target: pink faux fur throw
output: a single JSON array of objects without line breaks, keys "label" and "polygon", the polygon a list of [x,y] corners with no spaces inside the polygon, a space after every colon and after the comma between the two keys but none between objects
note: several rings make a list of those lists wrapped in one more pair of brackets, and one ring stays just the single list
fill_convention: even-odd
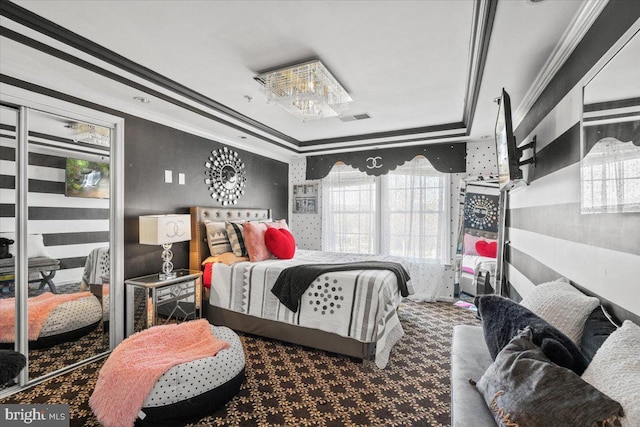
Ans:
[{"label": "pink faux fur throw", "polygon": [[133,335],[126,339],[115,348],[101,369],[93,394],[90,398],[89,403],[98,420],[106,427],[128,427],[133,426],[136,418],[153,386],[160,376],[173,366],[203,358],[214,356],[218,351],[229,347],[229,343],[214,337],[207,319],[202,319],[175,324],[156,326]]},{"label": "pink faux fur throw", "polygon": [[[63,303],[92,296],[91,292],[80,292],[68,294],[54,294],[50,292],[46,292],[38,296],[28,299],[28,340],[34,340],[38,339],[43,326],[49,315],[56,307]],[[0,299],[0,342],[14,342],[15,338],[15,298],[9,298],[5,299]]]}]

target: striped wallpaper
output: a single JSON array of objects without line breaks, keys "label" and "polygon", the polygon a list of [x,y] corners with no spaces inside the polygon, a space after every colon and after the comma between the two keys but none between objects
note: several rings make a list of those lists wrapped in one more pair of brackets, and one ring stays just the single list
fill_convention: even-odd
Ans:
[{"label": "striped wallpaper", "polygon": [[[619,318],[630,318],[638,322],[640,315],[640,213],[582,215],[580,204],[580,158],[582,103],[582,91],[588,76],[593,74],[593,69],[627,29],[640,17],[640,3],[628,2],[610,2],[575,51],[516,129],[519,144],[527,143],[537,135],[537,165],[524,171],[531,185],[517,187],[509,193],[507,217],[506,239],[509,243],[505,251],[506,294],[517,300],[527,296],[536,285],[562,277],[569,279],[572,283],[586,292],[601,297]],[[614,28],[617,33],[611,34],[610,28]],[[601,31],[607,27],[609,34]]]},{"label": "striped wallpaper", "polygon": [[[97,161],[104,161],[104,157],[88,155],[70,150],[37,145],[31,142],[29,155],[28,234],[42,234],[46,250],[50,257],[61,260],[61,269],[56,274],[53,280],[56,285],[80,282],[86,258],[92,249],[109,246],[109,199],[101,199],[65,197],[65,175],[66,157],[80,158]],[[3,130],[0,136],[0,232],[15,232],[15,139],[11,132]]]}]

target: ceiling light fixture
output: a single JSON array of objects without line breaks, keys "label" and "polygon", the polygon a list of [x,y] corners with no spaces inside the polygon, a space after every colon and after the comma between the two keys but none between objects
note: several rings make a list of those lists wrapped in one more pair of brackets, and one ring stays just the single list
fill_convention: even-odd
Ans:
[{"label": "ceiling light fixture", "polygon": [[150,99],[144,97],[136,96],[137,97],[133,97],[133,99],[139,102],[144,103],[146,104],[151,102]]},{"label": "ceiling light fixture", "polygon": [[315,60],[263,73],[254,78],[263,85],[268,102],[274,102],[286,111],[303,121],[339,116],[348,106],[352,99],[346,91],[319,60]]},{"label": "ceiling light fixture", "polygon": [[77,122],[73,122],[65,126],[73,131],[73,140],[77,142],[81,142],[104,147],[110,147],[110,129],[105,127],[85,123]]}]

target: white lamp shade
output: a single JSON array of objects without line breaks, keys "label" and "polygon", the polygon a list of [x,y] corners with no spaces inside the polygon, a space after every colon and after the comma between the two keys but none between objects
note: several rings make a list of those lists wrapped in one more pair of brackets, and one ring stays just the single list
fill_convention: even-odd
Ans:
[{"label": "white lamp shade", "polygon": [[139,244],[159,245],[176,242],[187,241],[191,239],[190,226],[190,214],[172,214],[168,215],[148,215],[139,217]]}]

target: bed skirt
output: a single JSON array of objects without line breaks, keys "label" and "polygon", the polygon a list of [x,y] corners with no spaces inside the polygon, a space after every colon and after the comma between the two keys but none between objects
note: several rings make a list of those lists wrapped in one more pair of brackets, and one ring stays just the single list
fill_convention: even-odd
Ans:
[{"label": "bed skirt", "polygon": [[375,343],[366,343],[327,332],[319,330],[256,317],[213,306],[207,304],[206,314],[210,323],[219,326],[226,326],[234,330],[300,345],[335,353],[366,360],[372,359],[375,354]]}]

